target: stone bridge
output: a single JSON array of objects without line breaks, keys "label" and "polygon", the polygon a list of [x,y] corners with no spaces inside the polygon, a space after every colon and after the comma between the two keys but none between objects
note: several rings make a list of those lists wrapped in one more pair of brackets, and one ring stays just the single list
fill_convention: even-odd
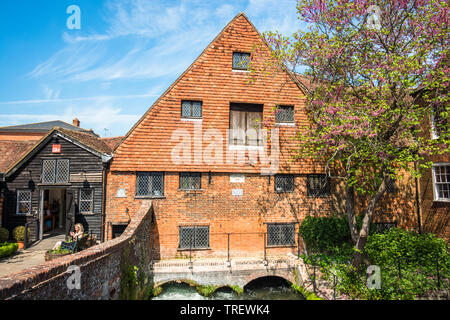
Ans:
[{"label": "stone bridge", "polygon": [[238,258],[228,261],[225,259],[199,259],[191,262],[188,260],[165,260],[154,263],[152,269],[153,282],[155,287],[174,281],[194,283],[199,285],[228,286],[232,286],[236,285],[242,288],[252,281],[259,278],[270,276],[274,276],[282,278],[292,283],[303,285],[307,278],[306,269],[301,259],[297,259],[294,255],[288,255],[284,257],[267,258],[267,260],[252,258]]}]

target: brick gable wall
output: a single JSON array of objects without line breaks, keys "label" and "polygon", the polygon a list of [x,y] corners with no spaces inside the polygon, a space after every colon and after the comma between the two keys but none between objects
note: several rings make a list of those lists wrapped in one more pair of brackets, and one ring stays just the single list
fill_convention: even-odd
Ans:
[{"label": "brick gable wall", "polygon": [[[218,130],[223,138],[222,155],[227,155],[226,133],[229,126],[229,118],[230,102],[264,104],[264,121],[268,130],[274,128],[275,118],[273,107],[277,104],[293,105],[295,109],[295,118],[296,126],[280,126],[281,145],[280,168],[284,171],[304,173],[322,169],[319,163],[308,161],[291,161],[295,144],[291,139],[298,128],[307,124],[305,108],[305,95],[283,70],[272,70],[269,75],[257,74],[254,82],[249,83],[249,72],[232,71],[232,55],[233,51],[252,52],[254,45],[263,45],[260,36],[244,15],[239,15],[230,23],[193,64],[153,106],[132,130],[115,152],[115,156],[111,167],[111,171],[147,171],[184,171],[249,172],[260,172],[260,166],[250,166],[248,162],[242,166],[222,164],[209,164],[204,161],[197,162],[192,155],[190,163],[175,164],[172,160],[171,153],[180,140],[170,140],[175,129],[186,130],[192,139],[197,133],[193,131],[200,123],[181,119],[181,100],[199,100],[203,102],[203,118],[201,122],[200,136],[208,130]],[[200,148],[204,151],[211,142],[205,141]],[[192,154],[195,147],[191,142]]]}]

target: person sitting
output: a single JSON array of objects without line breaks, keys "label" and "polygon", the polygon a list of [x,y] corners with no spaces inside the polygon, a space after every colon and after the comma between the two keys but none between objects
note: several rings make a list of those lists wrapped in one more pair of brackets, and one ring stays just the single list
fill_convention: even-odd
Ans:
[{"label": "person sitting", "polygon": [[[78,240],[82,238],[84,234],[84,229],[81,223],[77,223],[74,227],[75,228],[75,232],[70,232],[70,236],[71,236],[73,240]],[[59,241],[54,245],[53,250],[56,250],[61,246],[62,242],[63,241]]]}]

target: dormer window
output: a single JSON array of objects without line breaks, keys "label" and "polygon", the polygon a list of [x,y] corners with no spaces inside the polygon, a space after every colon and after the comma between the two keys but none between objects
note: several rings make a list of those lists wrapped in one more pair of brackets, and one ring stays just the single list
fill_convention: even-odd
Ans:
[{"label": "dormer window", "polygon": [[233,70],[248,70],[248,69],[250,62],[250,53],[237,52],[233,52],[233,67],[232,65]]}]

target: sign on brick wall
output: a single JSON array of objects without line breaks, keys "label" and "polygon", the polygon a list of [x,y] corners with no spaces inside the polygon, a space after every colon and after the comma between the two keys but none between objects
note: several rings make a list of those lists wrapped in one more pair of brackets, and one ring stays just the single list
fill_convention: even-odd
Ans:
[{"label": "sign on brick wall", "polygon": [[230,177],[230,182],[233,183],[241,183],[245,182],[245,175],[243,174],[231,174]]}]

